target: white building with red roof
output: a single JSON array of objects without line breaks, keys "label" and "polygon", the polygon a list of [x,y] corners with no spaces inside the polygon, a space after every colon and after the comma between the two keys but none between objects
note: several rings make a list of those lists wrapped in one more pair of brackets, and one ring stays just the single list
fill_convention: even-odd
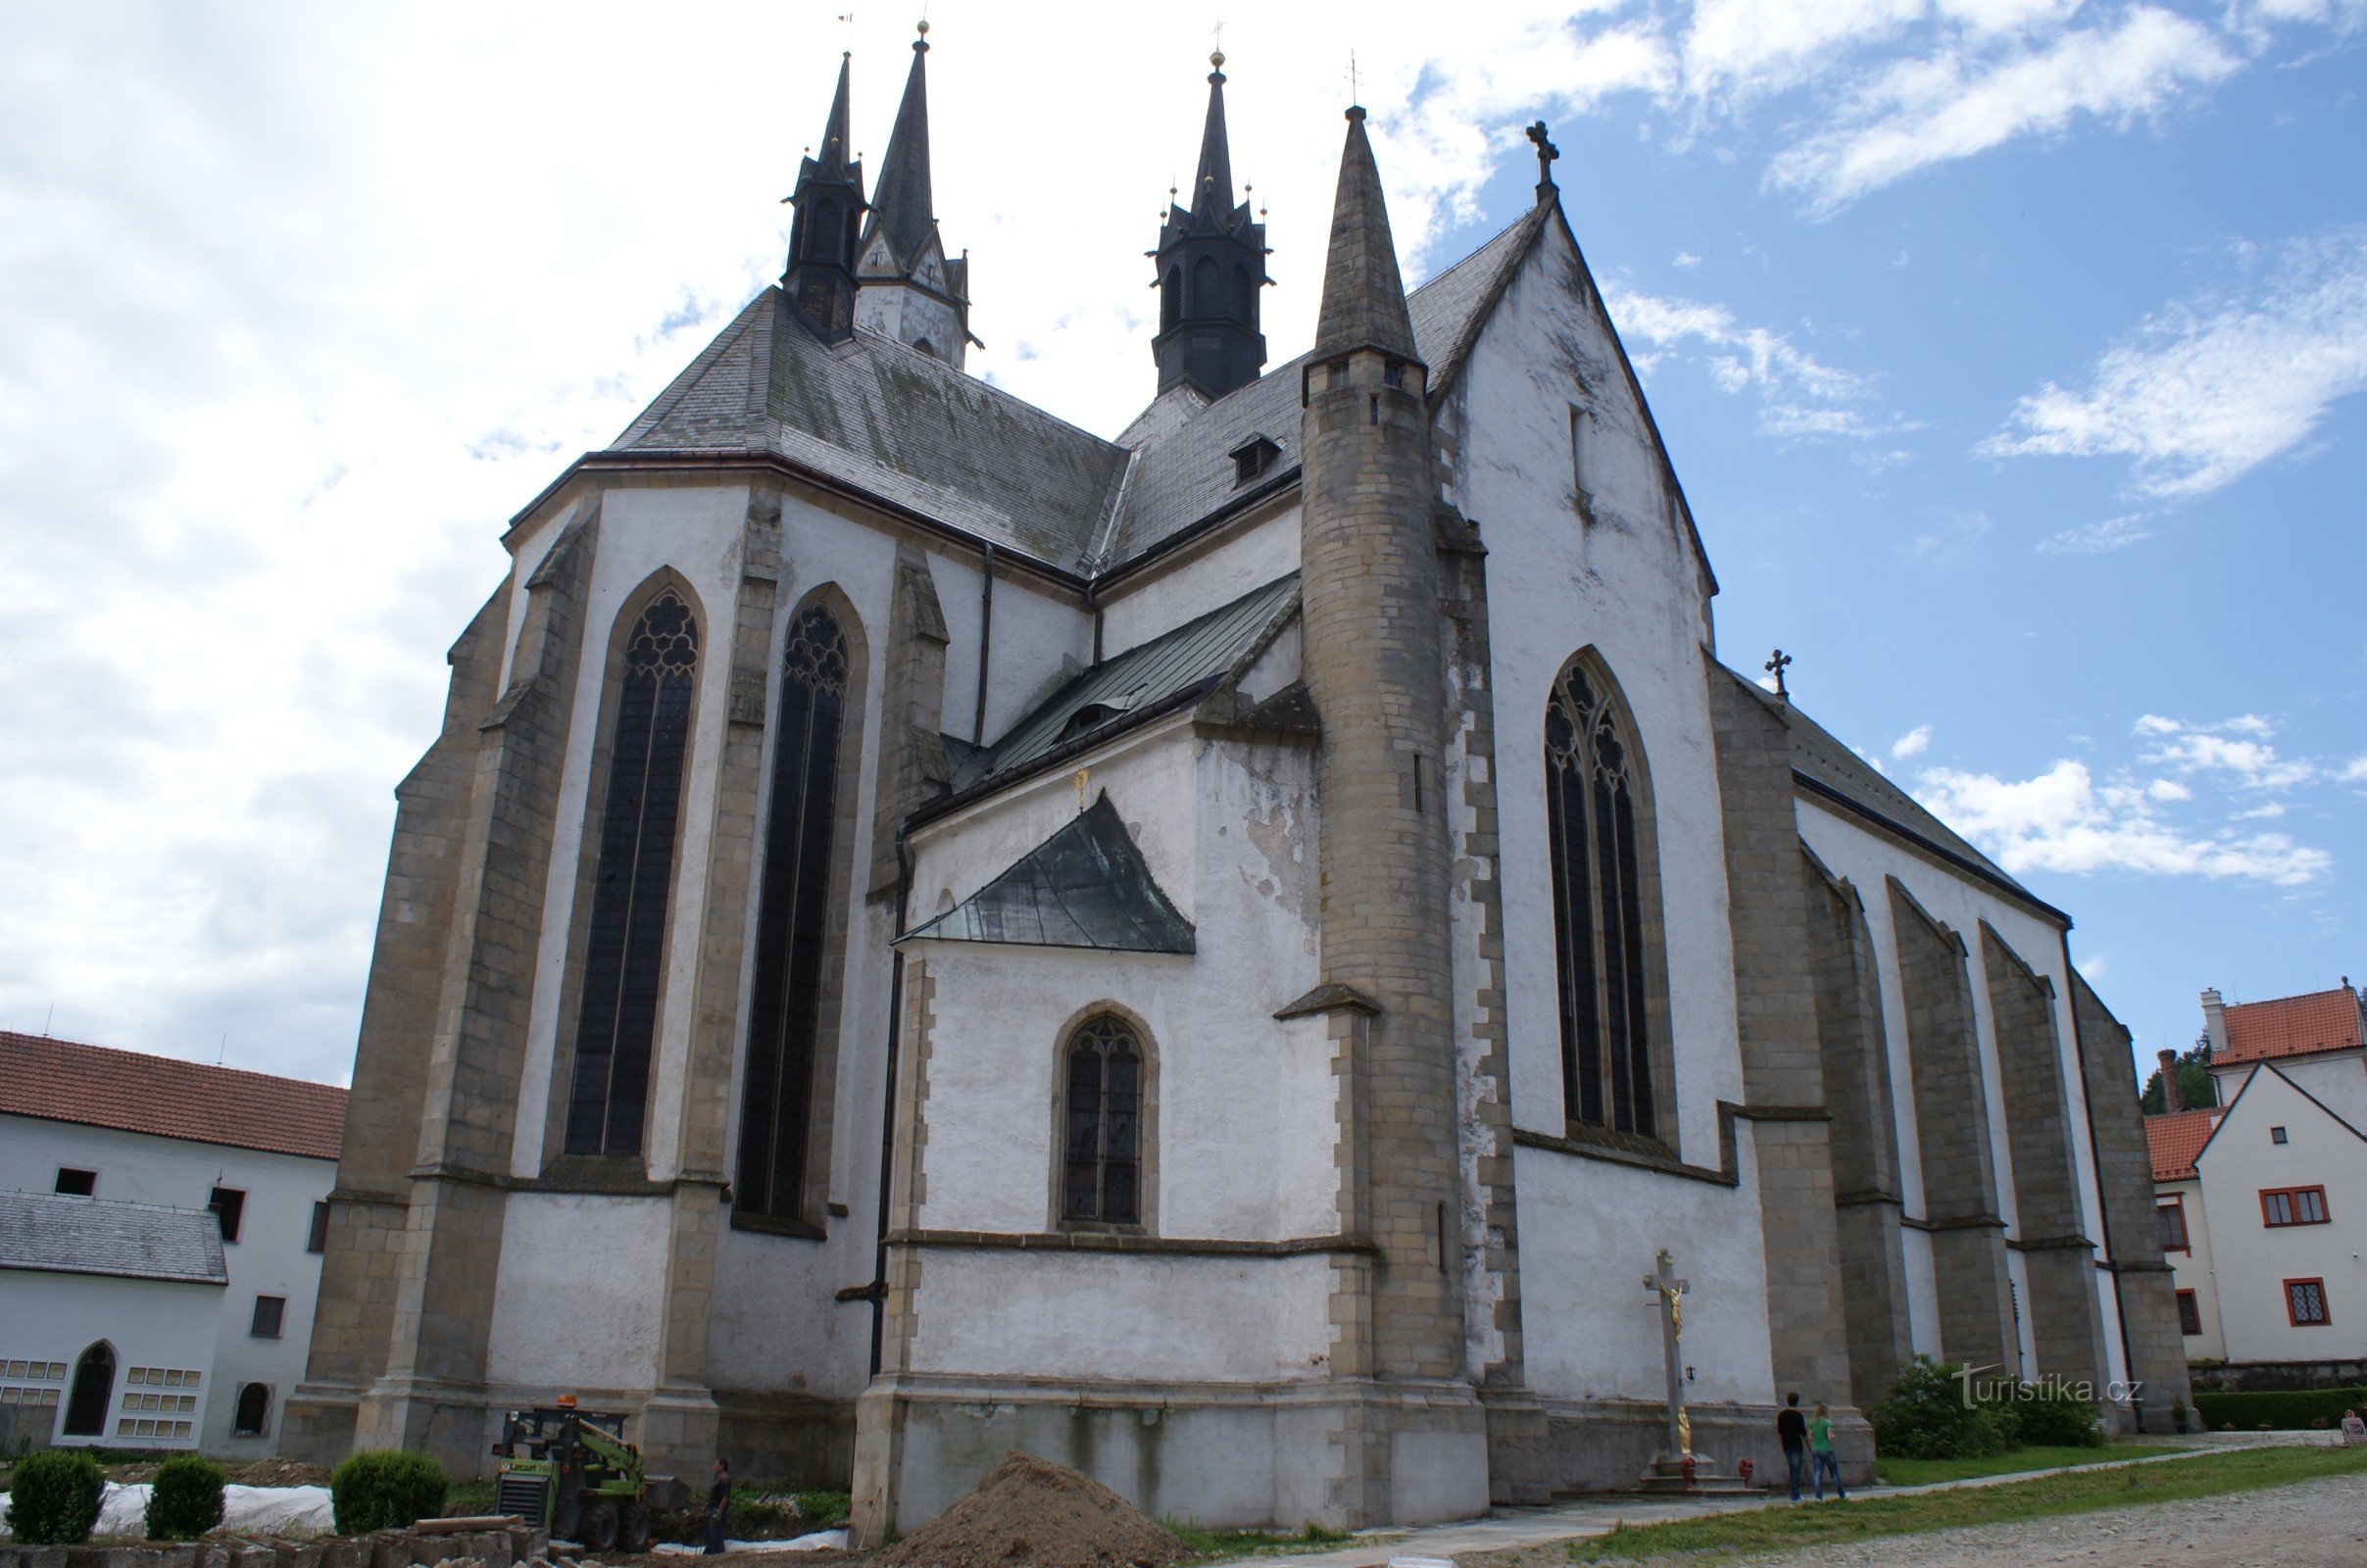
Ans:
[{"label": "white building with red roof", "polygon": [[302,1374],[319,1286],[324,1220],[344,1125],[346,1091],[325,1085],[0,1030],[0,1418],[10,1435],[65,1446],[191,1449],[259,1456],[275,1451],[281,1401]]},{"label": "white building with red roof", "polygon": [[2189,1354],[2243,1366],[2326,1367],[2329,1375],[2367,1356],[2367,1004],[2345,979],[2336,989],[2246,1004],[2227,1004],[2215,989],[2200,994],[2219,1106],[2148,1117],[2146,1130],[2165,1255],[2171,1263]]}]

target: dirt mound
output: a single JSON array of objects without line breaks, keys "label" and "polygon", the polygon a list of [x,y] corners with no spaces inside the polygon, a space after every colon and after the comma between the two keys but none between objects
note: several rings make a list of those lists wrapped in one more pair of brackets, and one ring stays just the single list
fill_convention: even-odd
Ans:
[{"label": "dirt mound", "polygon": [[274,1458],[256,1461],[228,1470],[226,1479],[233,1484],[254,1487],[328,1486],[331,1472],[326,1466]]},{"label": "dirt mound", "polygon": [[1075,1471],[1014,1449],[968,1494],[934,1520],[873,1559],[874,1568],[1164,1568],[1190,1554],[1188,1546],[1107,1487]]}]

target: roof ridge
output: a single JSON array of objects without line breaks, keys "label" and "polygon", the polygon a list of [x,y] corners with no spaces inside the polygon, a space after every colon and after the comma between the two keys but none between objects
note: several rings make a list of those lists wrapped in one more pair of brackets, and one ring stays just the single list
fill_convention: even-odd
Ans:
[{"label": "roof ridge", "polygon": [[141,1062],[161,1062],[210,1075],[230,1075],[325,1091],[341,1096],[350,1096],[350,1089],[321,1080],[301,1078],[247,1068],[234,1068],[163,1054],[104,1046],[48,1035],[32,1035],[13,1030],[0,1030],[0,1043],[20,1043],[30,1046],[64,1047],[74,1050],[98,1053]]}]

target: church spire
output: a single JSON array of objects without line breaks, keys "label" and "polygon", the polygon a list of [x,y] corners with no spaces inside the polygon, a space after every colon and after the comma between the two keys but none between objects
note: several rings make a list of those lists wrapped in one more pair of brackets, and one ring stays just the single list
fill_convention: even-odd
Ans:
[{"label": "church spire", "polygon": [[1364,347],[1405,360],[1418,361],[1380,179],[1364,126],[1365,109],[1357,105],[1347,110],[1349,125],[1342,161],[1312,359],[1319,361]]},{"label": "church spire", "polygon": [[885,234],[900,263],[910,266],[934,230],[926,88],[927,23],[919,23],[910,73],[882,167],[871,220],[864,236],[865,250],[874,235]]},{"label": "church spire", "polygon": [[1209,96],[1198,168],[1187,205],[1171,204],[1156,252],[1161,300],[1160,332],[1153,344],[1160,393],[1187,384],[1212,400],[1256,379],[1266,358],[1259,326],[1260,291],[1266,281],[1264,228],[1254,220],[1249,203],[1235,205],[1223,99],[1222,53],[1210,54]]},{"label": "church spire", "polygon": [[861,166],[852,160],[850,146],[850,57],[844,54],[818,158],[811,155],[802,161],[794,194],[789,198],[795,213],[783,287],[795,309],[824,341],[841,341],[853,333],[857,222],[864,209]]},{"label": "church spire", "polygon": [[858,318],[861,324],[960,368],[968,344],[967,258],[947,259],[933,210],[926,82],[927,22],[918,23],[912,64],[868,218],[857,248]]}]

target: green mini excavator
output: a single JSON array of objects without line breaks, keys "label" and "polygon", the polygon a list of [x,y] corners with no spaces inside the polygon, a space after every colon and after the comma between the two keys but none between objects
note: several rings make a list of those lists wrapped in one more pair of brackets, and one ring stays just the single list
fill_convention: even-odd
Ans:
[{"label": "green mini excavator", "polygon": [[640,1452],[623,1439],[625,1415],[577,1409],[571,1396],[563,1396],[559,1406],[508,1411],[492,1455],[497,1459],[496,1513],[521,1517],[528,1526],[548,1530],[554,1538],[578,1543],[596,1551],[643,1551],[650,1544],[652,1510],[678,1506],[686,1491],[672,1478],[645,1478]]}]

